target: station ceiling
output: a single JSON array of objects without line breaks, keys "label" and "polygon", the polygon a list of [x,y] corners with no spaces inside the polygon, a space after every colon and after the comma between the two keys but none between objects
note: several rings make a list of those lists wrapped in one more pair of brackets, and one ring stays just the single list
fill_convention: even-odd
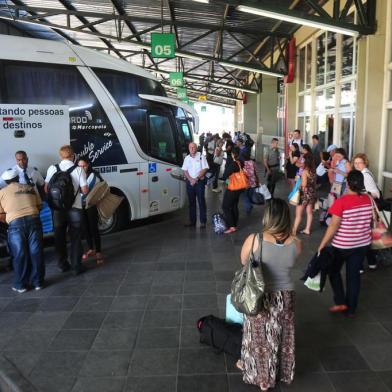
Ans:
[{"label": "station ceiling", "polygon": [[[188,96],[196,98],[200,95],[207,95],[209,101],[233,105],[235,101],[243,99],[245,93],[256,93],[262,89],[262,75],[285,76],[288,71],[287,46],[294,32],[304,24],[321,24],[326,29],[345,29],[356,34],[372,34],[375,29],[375,0],[368,0],[365,4],[360,0],[141,0],[0,0],[0,17],[20,27],[33,24],[39,28],[28,31],[32,35],[39,35],[44,28],[50,28],[73,43],[106,52],[156,73],[164,85],[168,85],[168,73],[174,71],[184,72]],[[176,57],[172,59],[159,59],[151,57],[150,48],[151,32],[174,32],[176,43]],[[349,7],[355,7],[359,16],[355,22],[348,18]],[[333,3],[333,11],[327,13],[322,7],[329,1]],[[175,92],[168,87],[169,96]]]}]

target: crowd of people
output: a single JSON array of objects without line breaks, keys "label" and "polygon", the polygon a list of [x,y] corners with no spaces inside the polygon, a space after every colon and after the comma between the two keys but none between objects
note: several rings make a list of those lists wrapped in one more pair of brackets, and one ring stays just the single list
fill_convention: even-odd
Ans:
[{"label": "crowd of people", "polygon": [[[277,381],[292,383],[295,369],[294,307],[295,299],[294,283],[291,273],[302,247],[298,234],[308,236],[312,235],[314,210],[321,204],[326,211],[324,222],[327,228],[317,249],[317,258],[328,248],[331,256],[328,273],[333,293],[334,305],[328,309],[333,313],[342,313],[351,318],[355,316],[359,298],[361,277],[366,258],[370,269],[377,269],[376,251],[371,249],[374,206],[381,203],[382,194],[369,168],[369,161],[365,153],[357,153],[350,161],[345,150],[332,144],[323,152],[317,135],[312,136],[312,147],[302,141],[300,129],[289,134],[284,166],[278,138],[272,138],[270,147],[264,153],[265,181],[271,196],[264,209],[261,233],[256,241],[253,234],[246,239],[241,250],[241,263],[245,265],[249,261],[251,253],[261,260],[265,284],[264,296],[258,314],[244,317],[241,357],[237,363],[245,382],[256,385],[262,390],[273,388]],[[85,271],[82,261],[94,257],[97,263],[104,262],[98,225],[99,214],[96,206],[88,204],[88,195],[102,179],[85,157],[75,161],[75,154],[71,146],[67,145],[59,149],[60,162],[49,167],[45,179],[29,162],[26,151],[16,151],[16,165],[1,174],[0,191],[0,221],[8,228],[8,245],[13,264],[14,276],[12,290],[23,293],[29,289],[40,290],[45,286],[45,269],[42,229],[39,214],[43,202],[47,200],[53,211],[54,236],[58,267],[64,272],[71,270],[77,275]],[[186,226],[192,228],[196,226],[199,208],[200,229],[205,229],[207,224],[207,208],[205,194],[208,182],[215,194],[224,191],[221,207],[227,228],[223,233],[230,235],[239,229],[239,203],[242,197],[246,213],[251,214],[254,192],[263,183],[251,153],[254,142],[248,134],[239,132],[232,137],[228,132],[222,135],[202,134],[198,144],[189,143],[189,154],[185,157],[182,168],[184,173],[189,204],[189,221]],[[288,201],[275,197],[276,186],[282,179],[283,165],[290,193],[287,198],[295,205],[295,211],[291,211]],[[346,286],[342,283],[341,268],[346,265]],[[67,249],[67,233],[70,239],[70,254]],[[86,239],[87,245],[83,251],[82,234]],[[301,230],[304,211],[307,220]]]},{"label": "crowd of people", "polygon": [[[28,154],[24,151],[15,152],[16,165],[6,171],[1,175],[0,192],[0,221],[4,232],[8,233],[7,240],[11,264],[14,271],[12,290],[22,294],[30,289],[39,290],[45,288],[45,265],[43,247],[43,232],[39,215],[43,202],[48,202],[53,211],[54,241],[58,267],[63,273],[71,269],[75,276],[86,271],[81,261],[94,257],[99,264],[104,261],[101,251],[101,242],[98,227],[98,215],[97,206],[86,204],[86,197],[98,182],[103,181],[99,173],[95,172],[86,158],[82,158],[75,162],[75,154],[71,146],[65,145],[59,149],[60,163],[49,166],[45,179],[35,167],[29,165]],[[87,248],[84,253],[82,242],[84,236],[87,241]],[[67,248],[67,234],[70,239],[70,254]]]},{"label": "crowd of people", "polygon": [[[312,146],[303,142],[300,130],[296,130],[289,134],[286,154],[282,154],[278,138],[272,138],[270,147],[264,153],[265,180],[272,197],[265,206],[260,239],[255,241],[254,233],[244,241],[241,253],[241,262],[245,265],[250,259],[251,249],[260,258],[265,282],[265,291],[259,313],[255,316],[244,315],[243,334],[241,356],[236,365],[242,371],[244,382],[258,386],[262,390],[273,388],[278,380],[289,384],[293,381],[295,365],[294,312],[295,292],[291,271],[302,248],[298,235],[308,236],[312,235],[314,211],[322,205],[324,218],[320,222],[327,228],[317,249],[317,257],[327,254],[328,273],[333,293],[334,304],[328,309],[332,313],[341,313],[350,318],[355,316],[359,299],[361,276],[366,258],[370,271],[377,268],[376,250],[371,249],[374,206],[381,203],[382,194],[369,167],[369,161],[365,153],[357,153],[350,161],[345,150],[331,143],[324,152],[317,135],[312,136]],[[222,204],[222,209],[227,226],[226,235],[237,231],[239,216],[238,204],[242,194],[245,199],[247,212],[251,210],[251,193],[261,183],[255,162],[250,157],[250,150],[239,135],[236,141],[224,134],[221,140],[217,135],[204,138],[198,153],[196,145],[190,145],[190,153],[183,166],[188,182],[188,195],[191,191],[192,181],[197,180],[203,190],[203,214],[200,218],[202,229],[206,224],[206,211],[204,195],[206,179],[211,167],[214,178],[213,191],[218,187],[218,179],[229,183],[225,188]],[[277,183],[283,179],[283,168],[290,192],[289,198],[296,193],[294,214],[291,213],[288,201],[274,197]],[[243,171],[246,175],[248,182],[246,189],[230,189],[230,180]],[[223,173],[215,165],[216,156],[222,157],[223,152],[226,160]],[[191,227],[196,225],[196,202],[190,204]],[[344,265],[346,269],[346,284],[342,281],[341,271]],[[202,153],[204,142],[206,147],[206,159]],[[305,211],[307,222],[302,223]],[[221,158],[219,165],[224,164]]]}]

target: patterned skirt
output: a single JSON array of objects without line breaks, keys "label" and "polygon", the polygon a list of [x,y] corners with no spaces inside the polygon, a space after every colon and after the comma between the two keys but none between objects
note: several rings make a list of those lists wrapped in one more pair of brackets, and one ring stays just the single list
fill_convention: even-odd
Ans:
[{"label": "patterned skirt", "polygon": [[243,379],[245,383],[259,386],[263,390],[274,387],[277,381],[281,381],[289,384],[293,381],[295,366],[295,342],[294,315],[295,291],[276,291],[278,292],[265,293],[263,300],[263,309],[255,316],[246,316],[244,320],[243,337],[241,354],[241,358],[243,370]]}]

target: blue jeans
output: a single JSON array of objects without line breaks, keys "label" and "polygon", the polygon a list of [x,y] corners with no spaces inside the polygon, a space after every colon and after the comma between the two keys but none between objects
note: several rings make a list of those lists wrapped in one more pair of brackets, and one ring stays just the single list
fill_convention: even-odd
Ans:
[{"label": "blue jeans", "polygon": [[[334,300],[336,305],[341,305],[346,304],[348,307],[348,313],[354,314],[357,307],[360,288],[360,279],[361,281],[360,271],[362,267],[364,259],[368,249],[368,245],[363,247],[348,249],[342,249],[333,247],[335,257],[330,272],[330,281],[334,294]],[[346,294],[345,294],[341,275],[340,271],[344,263],[346,263]]]},{"label": "blue jeans", "polygon": [[38,216],[27,216],[13,220],[9,225],[8,232],[8,241],[13,259],[14,273],[13,287],[20,289],[24,288],[30,284],[35,287],[42,286],[45,275],[45,266],[43,254],[43,239],[41,223]]},{"label": "blue jeans", "polygon": [[249,213],[251,212],[253,208],[252,199],[253,193],[254,193],[256,188],[248,188],[243,194],[245,209],[247,213]]},{"label": "blue jeans", "polygon": [[189,202],[189,216],[191,224],[196,224],[197,217],[196,204],[196,198],[199,206],[200,223],[205,224],[207,220],[206,213],[205,189],[205,181],[201,180],[193,186],[187,181],[186,183]]}]

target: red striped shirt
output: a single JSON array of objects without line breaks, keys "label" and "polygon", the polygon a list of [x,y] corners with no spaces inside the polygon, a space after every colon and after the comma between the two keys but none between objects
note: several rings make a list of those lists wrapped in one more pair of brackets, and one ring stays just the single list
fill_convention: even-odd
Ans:
[{"label": "red striped shirt", "polygon": [[346,249],[355,248],[369,245],[371,242],[371,238],[372,206],[371,198],[367,195],[348,194],[341,197],[335,201],[329,210],[330,214],[341,217],[341,224],[334,237],[332,243],[334,247]]}]

